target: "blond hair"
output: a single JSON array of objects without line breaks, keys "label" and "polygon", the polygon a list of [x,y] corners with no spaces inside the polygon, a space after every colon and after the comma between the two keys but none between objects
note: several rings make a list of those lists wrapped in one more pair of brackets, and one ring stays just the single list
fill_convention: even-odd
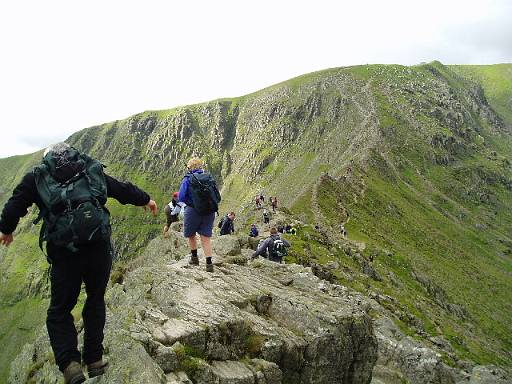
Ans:
[{"label": "blond hair", "polygon": [[187,168],[191,171],[198,169],[202,169],[204,164],[203,160],[197,157],[192,157],[187,163]]}]

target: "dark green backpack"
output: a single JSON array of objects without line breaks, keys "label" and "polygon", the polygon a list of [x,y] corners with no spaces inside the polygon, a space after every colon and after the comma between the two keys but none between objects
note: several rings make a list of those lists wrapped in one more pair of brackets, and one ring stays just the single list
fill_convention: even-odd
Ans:
[{"label": "dark green backpack", "polygon": [[34,172],[36,186],[42,202],[41,211],[36,222],[43,217],[44,221],[41,229],[39,242],[42,249],[42,242],[50,242],[55,245],[65,247],[75,252],[78,246],[108,238],[110,234],[109,214],[104,205],[107,199],[107,186],[102,164],[71,147],[62,153],[56,154],[51,151],[44,157],[41,165],[35,167]]}]

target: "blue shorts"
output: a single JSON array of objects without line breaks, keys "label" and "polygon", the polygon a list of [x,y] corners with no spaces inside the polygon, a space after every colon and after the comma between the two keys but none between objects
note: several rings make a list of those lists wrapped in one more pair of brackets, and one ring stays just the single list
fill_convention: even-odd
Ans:
[{"label": "blue shorts", "polygon": [[211,237],[213,232],[213,228],[215,217],[215,212],[205,216],[200,216],[193,207],[187,206],[184,213],[184,236],[188,238],[193,236],[197,233],[207,237]]}]

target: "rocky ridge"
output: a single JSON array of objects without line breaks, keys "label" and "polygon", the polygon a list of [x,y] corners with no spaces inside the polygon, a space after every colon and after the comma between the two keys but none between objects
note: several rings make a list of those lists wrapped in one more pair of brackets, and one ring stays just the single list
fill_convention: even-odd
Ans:
[{"label": "rocky ridge", "polygon": [[[104,377],[88,380],[92,383],[270,384],[287,383],[402,383],[488,383],[478,377],[492,378],[497,383],[506,383],[504,373],[491,367],[475,367],[472,373],[450,367],[443,363],[439,352],[407,337],[396,327],[376,298],[368,298],[348,288],[317,278],[313,269],[295,265],[276,264],[261,258],[249,262],[251,252],[247,240],[230,235],[214,238],[215,273],[206,273],[204,266],[192,267],[183,256],[187,253],[186,245],[180,233],[172,231],[170,239],[153,239],[141,257],[133,262],[126,276],[110,288],[107,294],[108,316],[106,330],[106,353],[111,365]],[[27,345],[12,364],[9,383],[57,383],[60,377],[52,359],[47,338],[43,331],[35,343]]]}]

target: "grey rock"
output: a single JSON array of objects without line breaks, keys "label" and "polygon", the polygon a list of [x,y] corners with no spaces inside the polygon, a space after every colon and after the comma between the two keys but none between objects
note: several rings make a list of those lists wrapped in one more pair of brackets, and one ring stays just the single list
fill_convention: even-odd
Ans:
[{"label": "grey rock", "polygon": [[378,360],[373,372],[374,380],[379,380],[384,383],[400,383],[405,381],[417,384],[453,384],[465,378],[464,373],[450,367],[443,363],[441,354],[423,345],[411,338],[404,335],[390,319],[385,317],[381,317],[375,321],[375,325],[376,335],[379,341],[379,355]]},{"label": "grey rock", "polygon": [[[341,378],[348,383],[368,383],[377,357],[377,344],[370,319],[365,311],[365,298],[348,289],[338,289],[326,282],[325,293],[317,289],[320,280],[309,269],[296,265],[280,265],[263,259],[246,266],[224,263],[213,275],[198,267],[189,268],[186,259],[179,260],[178,249],[174,248],[171,235],[171,239],[154,239],[142,257],[139,266],[127,273],[122,286],[117,283],[107,294],[108,311],[105,344],[108,348],[109,369],[99,382],[153,383],[168,382],[185,383],[189,380],[195,383],[255,383],[274,384],[282,381],[300,383],[339,383]],[[38,341],[17,358],[12,375],[20,378],[15,383],[25,382],[29,371],[44,382],[52,377],[60,378],[52,361],[45,356],[51,356],[48,342]],[[224,236],[217,247],[228,253],[240,246],[235,236]],[[294,281],[285,286],[280,281]]]},{"label": "grey rock", "polygon": [[233,235],[225,235],[217,237],[212,240],[212,245],[215,255],[221,255],[230,256],[239,255],[241,252],[241,248],[239,239]]},{"label": "grey rock", "polygon": [[499,368],[494,366],[475,366],[472,371],[470,379],[469,384],[508,384],[512,382],[511,378],[507,374],[506,372]]}]

